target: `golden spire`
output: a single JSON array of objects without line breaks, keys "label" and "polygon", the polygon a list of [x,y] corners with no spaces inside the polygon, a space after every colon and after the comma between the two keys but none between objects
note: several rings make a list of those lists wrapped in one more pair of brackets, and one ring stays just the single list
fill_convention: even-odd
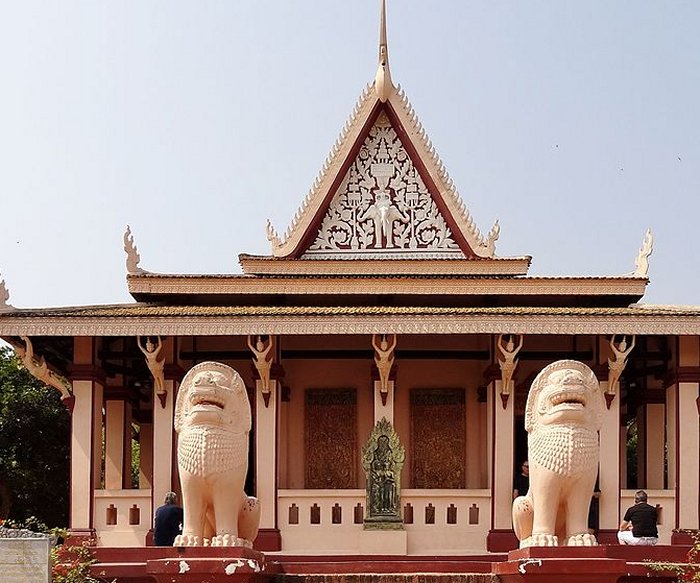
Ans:
[{"label": "golden spire", "polygon": [[388,54],[388,47],[386,29],[386,4],[385,0],[380,0],[380,24],[379,47],[379,59],[378,68],[375,79],[375,90],[381,102],[386,102],[393,88],[389,67]]}]

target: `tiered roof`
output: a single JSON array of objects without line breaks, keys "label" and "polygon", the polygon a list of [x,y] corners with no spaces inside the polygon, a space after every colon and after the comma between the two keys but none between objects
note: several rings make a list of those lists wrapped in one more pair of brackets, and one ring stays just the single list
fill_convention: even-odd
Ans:
[{"label": "tiered roof", "polygon": [[[161,333],[182,333],[189,323],[200,329],[253,331],[255,321],[322,322],[352,318],[361,322],[418,319],[447,320],[441,330],[471,331],[470,317],[493,323],[479,329],[517,330],[534,317],[549,321],[546,330],[571,329],[594,317],[596,333],[632,331],[634,320],[649,322],[649,316],[695,322],[696,312],[671,308],[650,311],[632,306],[645,294],[652,235],[648,234],[632,273],[613,277],[528,277],[530,256],[497,257],[495,251],[500,229],[497,220],[484,236],[476,226],[403,90],[393,83],[389,67],[385,4],[382,0],[378,66],[374,81],[367,85],[318,176],[283,237],[268,223],[267,234],[272,248],[270,256],[239,255],[244,274],[160,274],[143,270],[130,229],[124,234],[128,289],[139,304],[56,310],[16,310],[0,303],[0,335],[16,334],[128,333],[147,322]],[[607,317],[623,325],[613,328],[604,323]],[[218,319],[229,321],[212,328],[208,323]],[[331,331],[356,329],[349,325],[335,327]],[[72,327],[67,320],[86,323]]]}]

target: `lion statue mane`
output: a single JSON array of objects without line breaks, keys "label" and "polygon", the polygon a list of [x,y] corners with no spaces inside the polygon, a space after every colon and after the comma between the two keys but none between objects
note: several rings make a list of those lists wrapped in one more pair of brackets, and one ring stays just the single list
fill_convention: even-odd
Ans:
[{"label": "lion statue mane", "polygon": [[174,427],[178,435],[177,455],[184,509],[183,532],[175,539],[174,546],[243,546],[251,548],[258,531],[260,512],[258,499],[245,495],[244,487],[248,466],[248,445],[251,426],[251,412],[245,386],[240,376],[232,367],[216,362],[203,362],[190,369],[183,379],[176,399]]},{"label": "lion statue mane", "polygon": [[588,365],[572,360],[560,360],[545,367],[534,380],[528,396],[525,414],[525,428],[528,433],[530,487],[527,495],[517,497],[513,503],[513,522],[516,535],[520,541],[520,548],[532,546],[556,546],[561,543],[570,546],[597,546],[596,537],[588,532],[588,511],[598,471],[599,457],[599,430],[603,421],[604,401],[597,378]]}]

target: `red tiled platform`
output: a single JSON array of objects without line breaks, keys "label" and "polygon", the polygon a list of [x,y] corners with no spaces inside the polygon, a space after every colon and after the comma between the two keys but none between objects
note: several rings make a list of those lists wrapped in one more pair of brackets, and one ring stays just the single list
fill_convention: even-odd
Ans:
[{"label": "red tiled platform", "polygon": [[[461,556],[367,556],[345,555],[320,556],[269,554],[265,556],[263,574],[248,578],[256,582],[285,583],[498,583],[561,583],[634,583],[643,580],[647,583],[659,582],[670,583],[674,575],[650,570],[645,561],[685,562],[688,546],[631,547],[614,545],[591,548],[577,547],[548,548],[541,547],[512,551],[508,553]],[[96,564],[92,567],[95,575],[119,583],[159,583],[158,573],[175,575],[181,560],[198,569],[201,577],[205,577],[208,569],[220,572],[222,567],[239,557],[240,549],[215,547],[181,548],[155,547],[127,548],[99,548],[95,549]],[[185,578],[172,577],[169,581],[189,581]],[[200,578],[197,583],[216,580]],[[234,577],[225,580],[233,582]]]},{"label": "red tiled platform", "polygon": [[507,560],[493,565],[493,571],[502,583],[560,583],[564,581],[571,583],[631,583],[642,579],[647,582],[671,582],[677,577],[672,573],[656,571],[649,568],[648,561],[686,562],[688,546],[637,546],[603,545],[596,547],[534,547],[509,552]]}]

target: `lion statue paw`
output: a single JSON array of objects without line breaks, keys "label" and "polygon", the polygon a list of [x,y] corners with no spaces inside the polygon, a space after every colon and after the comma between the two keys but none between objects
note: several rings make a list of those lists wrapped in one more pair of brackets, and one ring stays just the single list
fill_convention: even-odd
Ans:
[{"label": "lion statue paw", "polygon": [[588,547],[593,546],[599,546],[596,538],[593,534],[587,533],[580,533],[569,536],[567,540],[567,546],[584,546]]},{"label": "lion statue paw", "polygon": [[525,539],[521,541],[520,546],[522,548],[538,546],[558,546],[558,537],[554,535],[537,533],[539,534],[533,534]]},{"label": "lion statue paw", "polygon": [[238,537],[234,535],[226,534],[213,536],[211,542],[211,546],[218,547],[239,547],[252,548],[252,543],[246,539]]},{"label": "lion statue paw", "polygon": [[198,536],[188,535],[177,535],[174,541],[173,546],[179,547],[192,546],[200,546],[200,540]]}]

